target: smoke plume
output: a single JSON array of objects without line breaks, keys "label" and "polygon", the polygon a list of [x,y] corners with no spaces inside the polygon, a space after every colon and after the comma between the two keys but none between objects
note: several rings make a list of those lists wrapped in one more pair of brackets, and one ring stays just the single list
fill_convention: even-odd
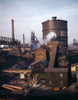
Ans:
[{"label": "smoke plume", "polygon": [[56,38],[57,37],[55,32],[49,32],[51,33],[47,34],[41,42],[41,44],[45,44],[46,46],[47,42],[51,41],[54,36]]}]

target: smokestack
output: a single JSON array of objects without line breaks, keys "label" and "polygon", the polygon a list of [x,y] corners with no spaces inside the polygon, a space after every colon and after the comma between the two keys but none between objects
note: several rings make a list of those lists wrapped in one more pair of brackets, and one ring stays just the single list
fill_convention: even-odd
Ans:
[{"label": "smokestack", "polygon": [[23,33],[23,49],[25,52],[25,35]]},{"label": "smokestack", "polygon": [[23,44],[25,44],[25,35],[23,33]]},{"label": "smokestack", "polygon": [[14,20],[12,18],[11,22],[12,28],[12,41],[14,41]]}]

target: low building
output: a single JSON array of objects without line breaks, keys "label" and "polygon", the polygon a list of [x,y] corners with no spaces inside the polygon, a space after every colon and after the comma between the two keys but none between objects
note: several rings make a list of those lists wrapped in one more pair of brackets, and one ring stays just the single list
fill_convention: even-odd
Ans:
[{"label": "low building", "polygon": [[76,73],[78,73],[78,63],[74,63],[76,64],[72,64],[71,67],[71,74],[72,78],[76,78]]}]

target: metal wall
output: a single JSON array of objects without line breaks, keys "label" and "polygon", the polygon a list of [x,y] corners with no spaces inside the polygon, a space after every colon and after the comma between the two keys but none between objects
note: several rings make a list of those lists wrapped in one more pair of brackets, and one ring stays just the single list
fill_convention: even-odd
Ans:
[{"label": "metal wall", "polygon": [[[59,87],[60,88],[69,86],[68,85],[68,73],[66,72],[48,72],[44,74],[46,75],[45,76],[46,80],[45,78],[46,83],[45,81],[46,85],[46,86],[53,87]],[[60,74],[63,74],[63,77],[61,79]]]},{"label": "metal wall", "polygon": [[52,20],[49,20],[42,23],[42,25],[43,31],[42,29],[43,33],[43,38],[48,34],[51,32],[55,32],[57,36],[59,41],[65,44],[62,44],[66,46],[68,45],[67,36],[67,21],[63,20],[59,20],[55,17],[52,17]]}]

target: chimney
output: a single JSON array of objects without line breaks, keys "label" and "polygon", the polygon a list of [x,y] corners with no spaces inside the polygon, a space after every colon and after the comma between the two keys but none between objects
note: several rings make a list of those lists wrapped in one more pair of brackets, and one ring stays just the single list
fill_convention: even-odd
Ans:
[{"label": "chimney", "polygon": [[12,28],[12,41],[14,41],[14,20],[12,18],[11,22]]},{"label": "chimney", "polygon": [[23,33],[23,51],[25,51],[25,35]]},{"label": "chimney", "polygon": [[25,35],[23,33],[23,44],[25,44]]}]

